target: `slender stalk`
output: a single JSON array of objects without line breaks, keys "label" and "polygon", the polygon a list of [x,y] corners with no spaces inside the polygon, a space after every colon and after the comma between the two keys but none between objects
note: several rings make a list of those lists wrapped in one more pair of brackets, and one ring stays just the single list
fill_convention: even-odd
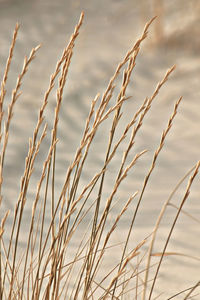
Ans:
[{"label": "slender stalk", "polygon": [[190,193],[190,190],[194,180],[198,173],[200,165],[200,160],[196,165],[196,167],[188,182],[188,183],[185,194],[182,200],[176,215],[175,217],[169,233],[164,247],[162,253],[157,269],[154,277],[153,284],[152,284],[149,296],[149,300],[151,299],[156,281],[161,265],[164,255],[168,245],[170,239],[177,221],[183,206],[185,203]]},{"label": "slender stalk", "polygon": [[156,222],[155,227],[153,231],[152,239],[149,247],[147,259],[146,270],[144,281],[143,298],[143,300],[145,300],[146,295],[147,285],[148,280],[149,272],[151,261],[151,257],[154,244],[156,238],[156,234],[160,223],[171,200],[178,189],[185,179],[194,171],[195,167],[196,166],[192,167],[180,181],[172,192],[169,197],[166,201],[163,206]]}]

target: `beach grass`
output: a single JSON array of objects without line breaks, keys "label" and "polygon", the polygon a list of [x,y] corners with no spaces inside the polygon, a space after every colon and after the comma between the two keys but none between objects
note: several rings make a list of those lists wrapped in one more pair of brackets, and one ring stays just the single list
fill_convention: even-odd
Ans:
[{"label": "beach grass", "polygon": [[[84,13],[82,13],[68,44],[64,49],[49,82],[49,86],[45,93],[41,107],[38,112],[38,118],[32,136],[29,140],[29,147],[26,158],[24,172],[21,179],[19,196],[15,201],[13,211],[8,211],[1,217],[0,238],[0,299],[144,299],[155,299],[154,292],[157,280],[164,258],[169,255],[174,255],[166,250],[181,211],[188,198],[193,183],[198,173],[200,162],[191,168],[183,177],[164,204],[156,220],[154,229],[150,235],[144,238],[135,246],[130,246],[130,238],[135,225],[135,221],[147,186],[152,173],[156,167],[159,155],[165,145],[167,136],[173,125],[182,97],[174,100],[174,107],[164,130],[160,132],[160,142],[152,156],[152,162],[144,178],[141,190],[135,191],[124,200],[122,209],[113,220],[110,216],[110,212],[115,204],[114,200],[120,187],[135,166],[143,157],[149,149],[145,149],[135,154],[131,151],[135,147],[136,137],[142,128],[146,115],[151,112],[151,107],[160,90],[175,70],[175,66],[170,67],[163,76],[150,97],[146,98],[138,109],[133,112],[132,120],[128,121],[123,131],[115,137],[123,112],[123,107],[130,97],[127,91],[143,41],[147,38],[151,25],[155,21],[155,17],[147,23],[141,35],[118,65],[103,94],[99,94],[92,100],[81,138],[73,159],[68,166],[59,195],[56,190],[56,149],[59,142],[58,135],[59,115],[64,94],[64,89],[71,64],[74,48],[83,24]],[[0,166],[0,180],[1,206],[4,199],[3,191],[6,149],[9,142],[10,127],[17,102],[20,96],[23,79],[38,53],[40,46],[33,48],[29,56],[25,58],[22,70],[17,79],[8,108],[8,114],[4,116],[4,101],[6,94],[6,87],[13,56],[19,28],[17,23],[14,33],[1,85],[0,108],[0,131],[1,143]],[[188,183],[173,221],[170,225],[168,234],[162,251],[154,254],[154,246],[159,226],[174,193],[181,183],[186,178]],[[91,174],[86,185],[82,188],[81,183],[84,173],[84,169],[100,127],[103,122],[109,122],[109,129],[105,136],[106,149],[102,166],[97,173]],[[35,188],[35,197],[33,201],[31,214],[26,217],[26,244],[22,252],[19,246],[21,237],[24,233],[24,227],[23,222],[31,178],[34,174],[35,162],[40,152],[48,131],[52,132],[47,155],[43,162],[41,175],[37,178],[38,184]],[[135,205],[129,216],[129,226],[123,230],[124,241],[118,249],[118,261],[114,260],[115,246],[110,242],[124,215],[130,208],[133,201]],[[127,145],[119,164],[115,165],[116,173],[110,193],[105,199],[104,188],[109,165],[113,162],[122,142]],[[47,127],[45,114],[50,93],[55,93],[57,99],[52,129]],[[198,281],[194,286],[188,289],[183,299],[188,299],[198,286]],[[107,254],[111,267],[107,270],[103,264],[104,258]],[[11,231],[7,231],[7,221],[10,217],[12,222]],[[80,236],[79,231],[83,226],[87,228],[85,235]],[[74,238],[77,234],[79,243],[74,248]],[[158,258],[156,263],[151,261],[153,256]],[[51,216],[47,215],[47,210],[51,211]],[[184,291],[177,291],[181,296]]]}]

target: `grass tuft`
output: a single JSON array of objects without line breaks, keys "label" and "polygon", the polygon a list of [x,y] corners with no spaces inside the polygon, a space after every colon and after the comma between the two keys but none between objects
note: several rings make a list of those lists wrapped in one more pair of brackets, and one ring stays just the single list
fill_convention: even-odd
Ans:
[{"label": "grass tuft", "polygon": [[[163,206],[157,219],[153,232],[146,238],[141,237],[141,241],[135,246],[130,243],[131,235],[136,228],[135,223],[148,182],[156,166],[158,158],[165,144],[167,136],[173,125],[182,97],[176,102],[165,129],[161,134],[160,142],[152,157],[152,163],[144,178],[141,190],[135,191],[124,200],[121,210],[113,220],[110,216],[120,187],[135,166],[147,152],[146,148],[132,156],[131,151],[135,147],[137,133],[141,130],[146,116],[150,111],[154,101],[160,90],[174,71],[175,66],[169,69],[159,83],[150,97],[146,98],[120,134],[116,135],[123,111],[124,103],[130,100],[127,90],[143,41],[147,38],[149,29],[155,17],[147,23],[141,36],[127,53],[118,65],[103,94],[99,94],[92,100],[91,105],[80,142],[73,159],[66,170],[66,174],[59,195],[55,189],[57,172],[56,165],[59,118],[64,90],[72,60],[74,48],[83,24],[84,13],[82,13],[69,42],[57,63],[54,73],[51,75],[49,85],[45,93],[33,134],[29,141],[29,147],[25,162],[25,168],[21,179],[19,196],[15,203],[15,211],[7,211],[2,218],[0,228],[0,299],[126,299],[153,299],[156,282],[164,257],[171,255],[185,255],[181,253],[167,251],[168,244],[181,211],[186,214],[182,208],[189,196],[190,190],[199,170],[200,162],[196,164],[182,180],[192,174],[189,179],[185,194],[179,206],[175,206],[170,202],[181,181],[177,186]],[[0,205],[2,205],[3,197],[2,189],[4,180],[5,159],[12,119],[17,101],[20,96],[24,77],[33,62],[40,46],[33,48],[28,58],[25,57],[22,70],[17,79],[8,108],[8,115],[4,120],[4,101],[6,93],[6,87],[19,28],[18,23],[15,28],[6,66],[1,84],[0,105],[0,140],[1,144],[0,163]],[[43,167],[35,191],[31,214],[26,218],[29,222],[26,226],[26,243],[23,254],[19,248],[20,238],[23,233],[22,227],[31,179],[34,173],[35,162],[50,129],[51,136],[47,155],[43,162]],[[92,151],[92,146],[96,141],[96,136],[101,126],[105,121],[109,123],[110,128],[104,141],[107,145],[102,166],[90,178],[83,188],[81,184],[87,160]],[[162,252],[153,252],[156,235],[162,219],[169,204],[176,209],[176,214],[170,228]],[[126,147],[120,162],[115,166],[116,174],[110,194],[105,198],[104,191],[106,176],[122,143],[126,141]],[[123,232],[124,242],[119,245],[120,252],[117,262],[112,255],[115,251],[116,245],[112,244],[112,237],[124,216],[130,210],[129,226]],[[47,128],[45,116],[49,95],[54,92],[56,86],[56,105],[52,129]],[[108,254],[112,266],[108,270],[103,266],[104,259]],[[184,299],[188,298],[199,285],[199,282],[188,290]],[[6,229],[9,213],[12,221],[12,228],[10,234]],[[84,236],[78,234],[81,226],[88,226]],[[151,260],[153,256],[158,258],[157,264],[152,264]],[[73,246],[75,238],[78,243],[74,250]],[[135,205],[134,211],[130,208],[133,201]]]}]

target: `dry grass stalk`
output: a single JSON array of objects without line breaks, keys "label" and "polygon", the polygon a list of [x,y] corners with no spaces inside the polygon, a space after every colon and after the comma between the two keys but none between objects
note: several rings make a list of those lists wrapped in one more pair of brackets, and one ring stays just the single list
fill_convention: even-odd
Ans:
[{"label": "dry grass stalk", "polygon": [[16,41],[17,35],[19,29],[19,25],[17,22],[13,35],[13,37],[7,61],[6,67],[4,72],[3,79],[1,83],[1,87],[0,102],[0,139],[2,135],[1,132],[2,123],[3,115],[3,106],[4,100],[6,93],[6,85],[9,71],[11,63],[12,57],[13,57],[13,53]]},{"label": "dry grass stalk", "polygon": [[133,258],[139,254],[138,250],[145,244],[146,240],[143,241],[139,244],[138,245],[126,259],[124,263],[122,265],[117,274],[112,280],[109,286],[106,290],[106,292],[101,299],[106,299],[107,295],[111,293],[111,289],[114,284],[115,286],[115,282],[117,282],[118,281],[120,276],[122,276],[127,265]]},{"label": "dry grass stalk", "polygon": [[191,299],[197,296],[199,296],[199,293],[195,295],[191,296],[193,297],[188,297],[191,295],[191,291],[192,292],[199,286],[200,282],[198,281],[194,286],[190,287],[179,292],[169,298],[168,299],[168,300],[175,299],[176,299],[177,296],[179,296],[184,293],[188,292],[186,296],[183,298],[184,300],[187,299]]},{"label": "dry grass stalk", "polygon": [[185,194],[178,210],[173,222],[172,226],[171,226],[169,234],[166,240],[165,246],[164,246],[161,258],[160,259],[156,272],[152,286],[150,291],[149,298],[150,299],[151,299],[153,291],[158,274],[163,258],[171,236],[175,226],[178,218],[182,209],[182,208],[190,193],[190,190],[193,182],[198,173],[200,165],[200,160],[197,164],[195,169],[188,182],[188,183]]},{"label": "dry grass stalk", "polygon": [[[195,166],[189,170],[186,174],[179,182],[176,186],[174,190],[172,192],[169,197],[164,204],[161,210],[157,220],[155,224],[155,227],[153,231],[152,238],[149,248],[148,252],[146,270],[144,282],[143,299],[145,299],[146,292],[147,288],[147,284],[150,266],[152,253],[154,244],[156,238],[156,234],[159,228],[160,223],[166,211],[168,205],[170,205],[170,201],[171,201],[174,195],[180,186],[187,177],[194,171],[195,167]],[[182,208],[182,212],[183,214],[183,210]],[[179,207],[176,208],[179,209]]]}]

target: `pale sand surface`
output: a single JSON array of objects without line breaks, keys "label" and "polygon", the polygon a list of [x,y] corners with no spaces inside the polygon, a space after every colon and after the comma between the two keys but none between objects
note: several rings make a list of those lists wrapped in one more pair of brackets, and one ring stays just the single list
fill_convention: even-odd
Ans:
[{"label": "pale sand surface", "polygon": [[[15,107],[5,165],[3,197],[3,208],[13,210],[18,193],[20,180],[24,167],[24,159],[27,153],[28,142],[37,118],[37,112],[42,102],[44,92],[48,85],[49,78],[66,42],[69,38],[82,10],[85,10],[85,20],[76,44],[68,81],[66,87],[64,100],[60,114],[59,137],[57,156],[57,192],[60,190],[67,167],[72,158],[79,141],[91,101],[98,92],[103,92],[118,63],[142,32],[145,16],[141,11],[141,1],[68,1],[22,1],[0,0],[0,75],[2,76],[15,23],[18,21],[21,25],[10,76],[8,82],[8,91],[5,105],[7,105],[18,74],[21,69],[24,55],[29,53],[32,47],[42,43],[42,46],[23,83],[23,93]],[[200,66],[198,20],[198,8],[193,1],[168,1],[164,23],[165,35],[161,45],[157,45],[154,28],[150,31],[148,40],[144,43],[138,58],[133,78],[127,93],[133,97],[125,104],[124,113],[120,126],[121,130],[146,96],[150,97],[158,81],[162,79],[167,69],[176,63],[177,68],[156,99],[140,133],[137,137],[133,155],[138,151],[148,148],[148,151],[123,183],[117,195],[116,200],[124,201],[137,190],[141,188],[144,177],[150,166],[153,153],[158,145],[162,131],[165,127],[176,100],[183,95],[183,100],[165,146],[159,157],[157,165],[146,190],[136,222],[136,226],[132,238],[133,247],[151,233],[160,209],[178,182],[200,158]],[[179,291],[195,284],[199,279],[200,261],[186,257],[174,256],[165,259],[155,289],[155,296],[164,293],[159,299],[165,299]],[[199,223],[185,215],[181,214],[167,250],[200,258]],[[98,133],[94,149],[90,156],[82,184],[86,184],[91,177],[102,165],[107,142],[106,129],[109,133],[109,119]],[[199,178],[194,184],[189,199],[183,208],[200,222]],[[155,247],[156,252],[161,251],[176,210],[170,206],[162,223]],[[45,156],[50,138],[49,133],[43,147],[44,156],[40,155],[33,178],[26,209],[28,218],[31,211],[33,198],[42,160]],[[122,145],[116,158],[110,167],[105,184],[105,197],[110,193],[116,166],[120,160],[126,145]],[[123,241],[123,232],[129,224],[131,210],[125,215],[113,242]],[[46,119],[50,129],[52,124],[56,99],[52,95],[49,102]],[[187,182],[185,181],[172,200],[177,204],[182,200]],[[22,247],[26,239],[26,234],[21,237]],[[117,207],[112,214],[113,218],[118,212]],[[153,16],[154,12],[149,12],[149,17]],[[109,258],[105,265],[109,268]],[[76,249],[76,239],[73,244]],[[12,225],[8,223],[8,228]]]}]

